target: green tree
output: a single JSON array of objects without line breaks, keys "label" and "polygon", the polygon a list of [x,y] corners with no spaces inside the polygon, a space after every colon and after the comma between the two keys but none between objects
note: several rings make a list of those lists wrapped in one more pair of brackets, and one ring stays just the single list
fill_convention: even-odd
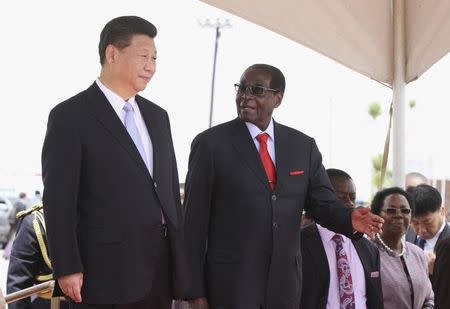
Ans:
[{"label": "green tree", "polygon": [[[372,165],[374,173],[374,175],[372,179],[372,183],[377,189],[380,188],[381,182],[381,170],[382,166],[383,154],[379,154],[373,157],[372,158]],[[389,187],[393,185],[392,175],[392,171],[388,169],[387,169],[385,174],[384,183],[385,187]]]},{"label": "green tree", "polygon": [[368,112],[371,117],[375,120],[381,113],[381,107],[380,103],[376,102],[373,102],[369,104],[368,108]]}]

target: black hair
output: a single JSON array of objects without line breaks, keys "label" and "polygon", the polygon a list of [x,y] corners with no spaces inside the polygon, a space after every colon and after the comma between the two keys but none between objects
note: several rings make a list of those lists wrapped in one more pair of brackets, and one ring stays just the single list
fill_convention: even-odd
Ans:
[{"label": "black hair", "polygon": [[285,78],[281,70],[271,65],[265,64],[253,64],[253,65],[247,68],[246,71],[250,70],[254,70],[256,69],[265,71],[271,75],[271,81],[270,86],[271,88],[279,91],[284,94],[286,83]]},{"label": "black hair", "polygon": [[379,215],[383,206],[385,199],[390,195],[394,194],[398,194],[403,195],[407,200],[413,216],[415,212],[415,206],[414,201],[411,195],[406,191],[399,187],[390,187],[392,188],[387,188],[377,192],[372,201],[371,206],[371,210],[373,214]]},{"label": "black hair", "polygon": [[415,216],[419,216],[438,211],[442,205],[442,200],[441,195],[438,190],[431,186],[426,184],[422,184],[415,187],[409,187],[407,190],[411,195],[414,200],[416,207]]},{"label": "black hair", "polygon": [[122,16],[113,19],[105,25],[100,35],[99,48],[100,63],[103,65],[105,60],[105,53],[107,46],[111,44],[120,49],[126,48],[130,43],[133,35],[140,34],[146,35],[153,39],[157,34],[157,28],[150,22],[138,16]]},{"label": "black hair", "polygon": [[343,178],[352,180],[351,176],[349,174],[342,170],[333,168],[330,168],[326,170],[326,172],[331,181],[331,178],[343,177]]}]

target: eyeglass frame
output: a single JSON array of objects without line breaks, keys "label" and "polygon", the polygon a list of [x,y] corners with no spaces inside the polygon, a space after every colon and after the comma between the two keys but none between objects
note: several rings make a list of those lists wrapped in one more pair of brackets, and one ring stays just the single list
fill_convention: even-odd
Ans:
[{"label": "eyeglass frame", "polygon": [[[252,96],[263,97],[265,96],[266,92],[267,91],[271,91],[275,93],[280,92],[280,90],[266,87],[259,85],[246,85],[244,91],[241,90],[241,86],[243,86],[242,84],[236,83],[235,82],[234,87],[236,92],[239,93],[248,93],[248,89],[249,90],[251,91],[249,92]],[[263,93],[261,94],[256,94],[253,92],[253,88],[258,88],[263,89]]]},{"label": "eyeglass frame", "polygon": [[[388,207],[384,209],[381,210],[384,212],[388,215],[393,216],[391,215],[396,215],[400,212],[403,215],[410,215],[412,212],[413,211],[409,208],[402,208]],[[395,209],[395,213],[394,211]]]}]

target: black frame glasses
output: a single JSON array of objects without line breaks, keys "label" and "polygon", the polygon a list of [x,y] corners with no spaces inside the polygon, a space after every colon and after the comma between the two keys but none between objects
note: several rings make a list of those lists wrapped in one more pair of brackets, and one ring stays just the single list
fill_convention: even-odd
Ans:
[{"label": "black frame glasses", "polygon": [[388,215],[397,215],[399,211],[402,215],[407,215],[411,214],[411,209],[409,208],[401,208],[390,207],[383,209],[383,213],[384,212]]},{"label": "black frame glasses", "polygon": [[266,91],[279,92],[279,90],[265,87],[264,86],[256,85],[245,85],[236,83],[234,86],[237,93],[241,93],[241,94],[245,93],[249,93],[254,96],[262,97],[266,95]]}]

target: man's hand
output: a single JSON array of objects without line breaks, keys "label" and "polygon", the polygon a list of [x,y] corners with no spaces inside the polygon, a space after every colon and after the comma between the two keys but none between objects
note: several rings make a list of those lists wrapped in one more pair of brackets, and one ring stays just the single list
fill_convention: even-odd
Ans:
[{"label": "man's hand", "polygon": [[81,295],[81,289],[83,282],[83,273],[79,272],[80,273],[76,273],[64,276],[57,279],[60,287],[64,294],[70,298],[76,303],[81,303],[82,300]]},{"label": "man's hand", "polygon": [[209,309],[209,305],[206,298],[202,297],[201,298],[191,299],[193,300],[188,300],[188,304],[190,309]]},{"label": "man's hand", "polygon": [[426,253],[426,257],[428,266],[428,271],[431,276],[433,273],[434,265],[436,257],[435,253],[433,251],[429,251],[431,252]]},{"label": "man's hand", "polygon": [[370,208],[358,207],[352,213],[352,222],[353,228],[357,231],[368,235],[371,239],[375,238],[376,233],[381,233],[382,223],[383,225],[384,220],[380,217],[376,215],[372,214]]}]

